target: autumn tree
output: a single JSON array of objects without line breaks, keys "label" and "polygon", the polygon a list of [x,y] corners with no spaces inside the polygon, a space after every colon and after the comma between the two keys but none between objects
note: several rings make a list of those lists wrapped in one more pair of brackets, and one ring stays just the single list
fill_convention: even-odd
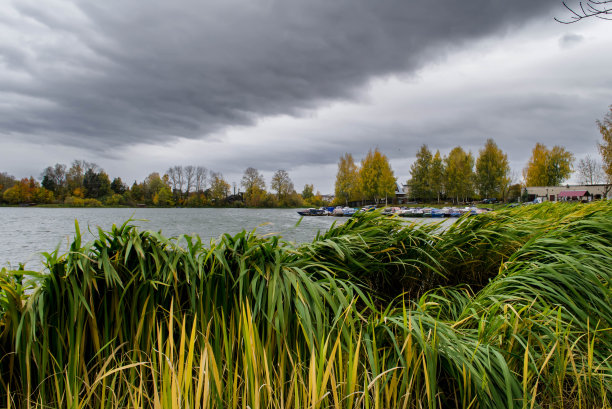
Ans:
[{"label": "autumn tree", "polygon": [[143,183],[142,190],[142,195],[145,202],[152,204],[156,194],[162,189],[166,187],[170,188],[169,179],[160,177],[159,172],[153,172],[146,177]]},{"label": "autumn tree", "polygon": [[339,160],[335,184],[335,195],[338,203],[344,203],[347,207],[349,201],[356,199],[359,186],[359,175],[357,167],[354,162],[352,155],[349,153],[345,153]]},{"label": "autumn tree", "polygon": [[83,179],[85,174],[88,170],[92,170],[94,172],[98,171],[98,166],[94,163],[88,162],[84,160],[74,160],[66,173],[66,184],[68,189],[68,193],[74,196],[79,197],[84,197]]},{"label": "autumn tree", "polygon": [[571,175],[573,169],[572,165],[574,158],[573,154],[559,146],[554,146],[551,150],[547,149],[545,145],[538,142],[532,151],[532,155],[526,167],[523,171],[523,175],[527,186],[555,186],[559,185]]},{"label": "autumn tree", "polygon": [[503,199],[510,181],[510,168],[507,156],[498,147],[492,139],[488,139],[485,144],[484,148],[479,151],[479,155],[476,161],[476,186],[481,197],[484,198],[498,198]]},{"label": "autumn tree", "polygon": [[437,198],[437,202],[439,203],[444,190],[444,182],[445,172],[444,163],[439,151],[438,149],[432,160],[429,176],[430,183],[431,189]]},{"label": "autumn tree", "polygon": [[431,184],[431,172],[433,156],[425,143],[419,150],[416,155],[416,160],[412,165],[410,170],[411,178],[408,182],[411,194],[412,197],[421,199],[427,202],[430,202],[434,194]]},{"label": "autumn tree", "polygon": [[386,204],[388,197],[394,197],[396,186],[396,181],[386,155],[381,154],[376,147],[374,152],[370,149],[367,155],[362,161],[359,173],[360,189],[364,196],[368,199],[372,200],[377,203],[384,198]]},{"label": "autumn tree", "polygon": [[603,121],[596,121],[603,139],[601,143],[598,143],[598,149],[602,157],[603,163],[603,168],[608,183],[612,184],[612,104],[609,111],[604,118]]},{"label": "autumn tree", "polygon": [[12,186],[4,191],[2,197],[4,201],[11,204],[30,203],[51,203],[53,200],[53,193],[50,191],[40,186],[36,180],[32,177],[28,178],[25,178],[16,183]]},{"label": "autumn tree", "polygon": [[445,180],[446,192],[449,197],[453,198],[453,201],[466,201],[473,195],[474,167],[474,160],[471,153],[467,153],[460,147],[455,147],[445,159]]},{"label": "autumn tree", "polygon": [[15,177],[5,172],[0,172],[0,194],[1,194],[6,190],[13,186],[17,183],[17,181]]},{"label": "autumn tree", "polygon": [[172,192],[168,186],[164,185],[155,193],[152,199],[152,203],[157,206],[161,206],[165,207],[170,206],[174,206],[174,201]]},{"label": "autumn tree", "polygon": [[229,195],[231,186],[223,177],[222,173],[218,172],[211,172],[210,177],[211,186],[210,189],[210,195],[212,200],[218,205],[222,204]]},{"label": "autumn tree", "polygon": [[294,185],[286,171],[282,169],[278,169],[274,174],[272,178],[271,185],[271,189],[277,192],[277,196],[279,201],[283,198],[288,196],[294,189]]},{"label": "autumn tree", "polygon": [[266,192],[265,181],[263,175],[256,169],[252,167],[248,167],[244,173],[241,181],[241,185],[244,190],[244,198],[246,206],[251,207],[260,207],[264,203]]}]

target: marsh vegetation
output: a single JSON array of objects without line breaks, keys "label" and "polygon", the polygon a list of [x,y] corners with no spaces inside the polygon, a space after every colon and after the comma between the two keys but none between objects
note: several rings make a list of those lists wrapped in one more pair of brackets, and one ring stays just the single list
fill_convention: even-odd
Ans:
[{"label": "marsh vegetation", "polygon": [[83,243],[78,228],[68,253],[47,252],[44,273],[2,270],[0,278],[0,405],[19,408],[67,407],[72,408],[417,408],[612,407],[612,381],[612,204],[605,202],[587,204],[546,204],[503,210],[461,219],[449,227],[409,224],[374,213],[363,213],[301,245],[287,244],[277,237],[262,237],[248,231],[207,243],[192,235],[169,239],[153,231],[140,231],[128,223],[99,231],[96,241]]}]

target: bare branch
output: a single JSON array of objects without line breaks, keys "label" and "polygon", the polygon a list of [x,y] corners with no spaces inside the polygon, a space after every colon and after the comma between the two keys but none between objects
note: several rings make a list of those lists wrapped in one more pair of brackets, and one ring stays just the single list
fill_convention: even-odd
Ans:
[{"label": "bare branch", "polygon": [[563,20],[555,17],[554,19],[558,22],[564,24],[571,24],[584,19],[594,17],[606,20],[612,20],[612,0],[589,0],[585,1],[580,1],[578,7],[570,7],[564,0],[563,3],[564,6],[571,14],[567,20]]}]

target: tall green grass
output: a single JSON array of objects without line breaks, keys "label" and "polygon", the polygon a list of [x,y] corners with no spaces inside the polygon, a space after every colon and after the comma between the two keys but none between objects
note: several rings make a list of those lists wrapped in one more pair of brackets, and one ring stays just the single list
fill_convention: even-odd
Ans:
[{"label": "tall green grass", "polygon": [[612,203],[600,202],[587,205],[545,204],[462,218],[450,227],[411,224],[376,214],[363,214],[318,235],[311,243],[295,246],[276,237],[262,238],[249,231],[208,243],[190,235],[169,239],[156,232],[140,232],[127,223],[99,233],[95,241],[83,244],[78,225],[68,254],[47,253],[44,273],[3,270],[0,276],[0,406],[19,408],[213,408],[573,408],[612,407]]}]

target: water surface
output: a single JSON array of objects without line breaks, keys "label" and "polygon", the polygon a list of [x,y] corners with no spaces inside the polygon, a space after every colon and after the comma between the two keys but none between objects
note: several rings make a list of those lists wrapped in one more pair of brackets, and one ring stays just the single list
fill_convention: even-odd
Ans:
[{"label": "water surface", "polygon": [[[300,217],[294,209],[266,209],[162,208],[19,208],[5,207],[0,209],[0,267],[11,266],[15,268],[21,263],[26,263],[26,268],[37,269],[41,267],[41,257],[39,253],[52,251],[59,245],[61,254],[65,252],[75,233],[75,220],[78,220],[84,243],[97,237],[97,226],[108,231],[113,224],[121,224],[129,219],[134,219],[130,222],[146,230],[161,231],[164,236],[172,237],[184,234],[197,234],[205,241],[215,240],[225,233],[236,234],[243,230],[251,231],[256,229],[257,234],[264,235],[277,234],[287,241],[301,243],[313,240],[318,231],[326,231],[334,222],[341,223],[347,219],[332,217],[305,217],[297,227]],[[439,221],[439,219],[414,219],[424,221]]]}]

